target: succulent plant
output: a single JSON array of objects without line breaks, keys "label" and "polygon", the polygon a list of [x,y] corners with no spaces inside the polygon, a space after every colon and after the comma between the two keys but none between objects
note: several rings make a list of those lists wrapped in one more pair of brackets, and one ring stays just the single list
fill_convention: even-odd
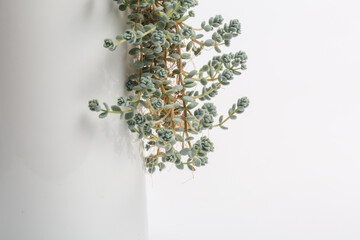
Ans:
[{"label": "succulent plant", "polygon": [[131,43],[131,44],[136,42],[136,32],[132,30],[128,29],[129,30],[126,30],[123,36],[124,39],[130,43]]},{"label": "succulent plant", "polygon": [[146,122],[146,120],[144,116],[143,117],[140,113],[136,113],[134,119],[136,124],[140,126],[144,126]]},{"label": "succulent plant", "polygon": [[174,134],[175,133],[171,130],[167,129],[161,129],[157,132],[160,139],[165,142],[170,142]]},{"label": "succulent plant", "polygon": [[156,72],[156,74],[160,79],[166,79],[168,76],[168,71],[162,68],[160,69]]},{"label": "succulent plant", "polygon": [[157,30],[152,33],[152,37],[151,38],[153,44],[156,45],[164,45],[165,43],[165,35],[163,31]]},{"label": "succulent plant", "polygon": [[193,36],[194,36],[195,33],[194,32],[191,26],[186,26],[180,31],[182,36],[187,39]]},{"label": "succulent plant", "polygon": [[112,40],[110,39],[105,39],[104,42],[103,46],[106,48],[110,48],[114,47],[114,44]]},{"label": "succulent plant", "polygon": [[119,97],[121,98],[118,98],[117,104],[120,106],[124,105],[126,103],[126,99],[123,97]]},{"label": "succulent plant", "polygon": [[162,109],[163,105],[163,100],[158,98],[151,98],[151,104],[154,109],[154,110],[158,110]]},{"label": "succulent plant", "polygon": [[101,106],[99,105],[98,100],[94,99],[95,100],[90,100],[88,104],[89,109],[92,111],[100,112],[99,111],[101,110]]},{"label": "succulent plant", "polygon": [[[88,106],[91,111],[100,112],[99,117],[104,118],[111,114],[119,114],[120,118],[124,118],[131,132],[136,133],[144,142],[146,153],[144,161],[149,173],[154,173],[157,169],[161,171],[169,164],[173,164],[180,170],[186,167],[194,172],[198,167],[205,166],[209,161],[208,153],[214,152],[214,145],[210,139],[203,135],[205,130],[217,128],[228,129],[224,125],[228,120],[237,118],[249,105],[249,100],[245,97],[239,98],[229,109],[226,116],[219,116],[217,125],[214,122],[218,115],[218,110],[211,100],[218,95],[221,88],[228,86],[235,76],[241,75],[242,71],[246,69],[247,57],[246,53],[242,51],[232,52],[213,56],[208,62],[199,69],[192,69],[187,63],[202,53],[204,49],[213,49],[218,53],[222,52],[221,48],[230,46],[232,40],[241,33],[241,24],[237,19],[233,19],[226,23],[221,15],[217,15],[202,22],[200,27],[192,27],[185,23],[188,18],[195,16],[194,10],[189,10],[198,4],[198,0],[114,0],[118,5],[120,11],[129,10],[128,19],[128,29],[123,33],[116,36],[115,40],[108,38],[104,40],[103,46],[111,51],[115,50],[119,45],[125,42],[132,45],[129,53],[134,59],[133,72],[124,83],[129,93],[127,97],[122,96],[118,98],[116,104],[110,106],[105,103],[102,109],[97,99],[90,100]],[[207,31],[211,35],[209,39],[204,38]],[[200,108],[198,103],[206,101]]]},{"label": "succulent plant", "polygon": [[176,44],[180,44],[182,41],[182,39],[180,35],[178,34],[174,34],[171,38],[174,43]]}]

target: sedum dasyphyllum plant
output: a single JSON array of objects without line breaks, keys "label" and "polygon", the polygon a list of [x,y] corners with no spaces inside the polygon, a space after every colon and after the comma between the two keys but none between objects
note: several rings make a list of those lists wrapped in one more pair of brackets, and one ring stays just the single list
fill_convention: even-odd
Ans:
[{"label": "sedum dasyphyllum plant", "polygon": [[[198,167],[206,165],[208,161],[208,153],[214,151],[214,146],[208,137],[200,135],[206,130],[218,127],[225,129],[224,123],[231,119],[236,119],[236,114],[241,114],[249,104],[249,100],[245,97],[239,99],[229,108],[227,116],[220,115],[216,124],[215,119],[218,114],[216,106],[211,102],[207,102],[216,96],[221,87],[229,85],[235,75],[240,75],[242,70],[246,69],[247,55],[242,51],[214,56],[209,62],[198,70],[184,71],[185,67],[191,58],[198,56],[204,49],[211,48],[220,53],[220,46],[230,46],[231,40],[239,35],[241,31],[239,21],[235,19],[226,24],[220,14],[212,17],[206,22],[202,22],[201,27],[197,29],[184,23],[190,17],[194,17],[194,12],[190,9],[198,4],[198,0],[115,0],[121,11],[130,10],[128,21],[129,29],[116,37],[116,41],[109,39],[104,39],[104,47],[113,52],[121,43],[127,42],[133,46],[129,52],[134,59],[134,73],[127,78],[126,87],[130,94],[126,97],[119,97],[116,104],[110,107],[106,102],[103,109],[97,100],[91,100],[88,105],[91,111],[100,112],[99,118],[104,118],[110,114],[118,114],[127,122],[129,129],[143,139],[147,153],[145,160],[145,165],[148,171],[152,174],[156,169],[163,170],[167,164],[175,164],[178,169],[188,168],[193,171]],[[205,32],[210,32],[209,39],[202,40]]]}]

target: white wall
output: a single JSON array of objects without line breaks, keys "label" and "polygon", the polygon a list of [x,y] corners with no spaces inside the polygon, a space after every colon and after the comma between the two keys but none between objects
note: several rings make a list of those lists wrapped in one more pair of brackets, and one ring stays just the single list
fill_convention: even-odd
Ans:
[{"label": "white wall", "polygon": [[215,240],[222,239],[233,240],[311,240],[360,240],[360,154],[359,145],[360,127],[359,96],[360,86],[359,60],[360,52],[360,27],[359,2],[354,0],[304,0],[300,1],[278,0],[244,0],[240,1],[226,0],[200,0],[200,6],[195,9],[197,18],[191,22],[199,26],[201,21],[220,13],[227,19],[239,18],[243,26],[243,36],[233,41],[232,50],[246,50],[249,56],[248,70],[222,91],[216,99],[221,112],[226,113],[228,108],[238,97],[249,96],[251,105],[240,119],[227,124],[231,131],[215,130],[209,133],[215,144],[215,153],[210,155],[209,165],[192,174],[188,170],[181,172],[175,168],[148,177],[148,199],[151,240],[196,240],[200,239]]},{"label": "white wall", "polygon": [[102,121],[86,107],[89,99],[96,98],[113,104],[124,91],[124,84],[126,76],[127,50],[121,47],[115,52],[108,51],[102,47],[104,38],[115,36],[124,29],[124,19],[113,1],[81,0],[50,1],[34,0],[32,1],[0,1],[0,8],[0,240],[7,240],[113,240],[117,239],[136,240],[146,240],[147,230],[145,184],[140,155],[140,146],[129,132],[125,123],[113,115]]}]

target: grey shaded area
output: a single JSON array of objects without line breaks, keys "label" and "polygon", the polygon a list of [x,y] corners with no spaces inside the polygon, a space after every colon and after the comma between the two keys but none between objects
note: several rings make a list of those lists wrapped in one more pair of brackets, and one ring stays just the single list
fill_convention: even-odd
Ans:
[{"label": "grey shaded area", "polygon": [[15,240],[46,240],[113,239],[142,240],[147,239],[147,225],[145,183],[141,158],[142,150],[139,143],[128,131],[125,123],[114,116],[101,120],[87,109],[87,100],[94,98],[111,103],[125,93],[124,88],[128,61],[125,48],[120,48],[115,52],[110,52],[102,47],[103,38],[114,37],[124,29],[123,19],[112,0],[103,1],[85,0],[56,2],[35,0],[36,1],[0,1],[0,8],[0,147],[0,239]]}]

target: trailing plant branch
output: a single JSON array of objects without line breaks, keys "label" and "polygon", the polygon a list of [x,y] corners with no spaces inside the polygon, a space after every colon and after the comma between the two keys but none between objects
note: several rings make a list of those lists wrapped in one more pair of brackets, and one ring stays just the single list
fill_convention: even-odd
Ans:
[{"label": "trailing plant branch", "polygon": [[[133,57],[133,72],[126,81],[126,89],[130,92],[127,97],[119,97],[114,105],[110,106],[105,102],[102,109],[97,99],[90,100],[88,106],[91,111],[99,112],[99,118],[104,118],[111,114],[119,114],[127,123],[129,130],[137,134],[144,142],[146,151],[145,164],[148,171],[152,174],[157,168],[161,171],[169,164],[174,164],[179,169],[184,169],[184,165],[192,171],[208,163],[208,154],[214,151],[214,146],[210,139],[203,135],[203,131],[217,127],[228,129],[223,125],[230,119],[236,119],[236,114],[242,113],[249,104],[249,100],[245,97],[241,98],[229,109],[227,118],[220,116],[218,124],[214,124],[214,119],[217,115],[217,107],[210,101],[217,95],[222,86],[229,85],[237,75],[241,75],[242,71],[246,69],[247,55],[242,51],[232,52],[213,56],[209,61],[198,70],[185,71],[188,62],[202,53],[204,49],[214,49],[217,53],[221,53],[220,47],[229,47],[232,40],[240,35],[241,29],[239,21],[235,19],[225,23],[221,15],[216,15],[201,23],[201,27],[195,28],[185,23],[186,20],[196,16],[192,8],[198,5],[198,0],[114,0],[117,4],[120,11],[130,10],[127,16],[128,29],[116,36],[116,41],[107,37],[104,41],[103,46],[113,52],[120,45],[126,42],[132,46],[128,54]],[[201,101],[207,101],[200,106]],[[205,35],[212,35],[208,39]]]}]

